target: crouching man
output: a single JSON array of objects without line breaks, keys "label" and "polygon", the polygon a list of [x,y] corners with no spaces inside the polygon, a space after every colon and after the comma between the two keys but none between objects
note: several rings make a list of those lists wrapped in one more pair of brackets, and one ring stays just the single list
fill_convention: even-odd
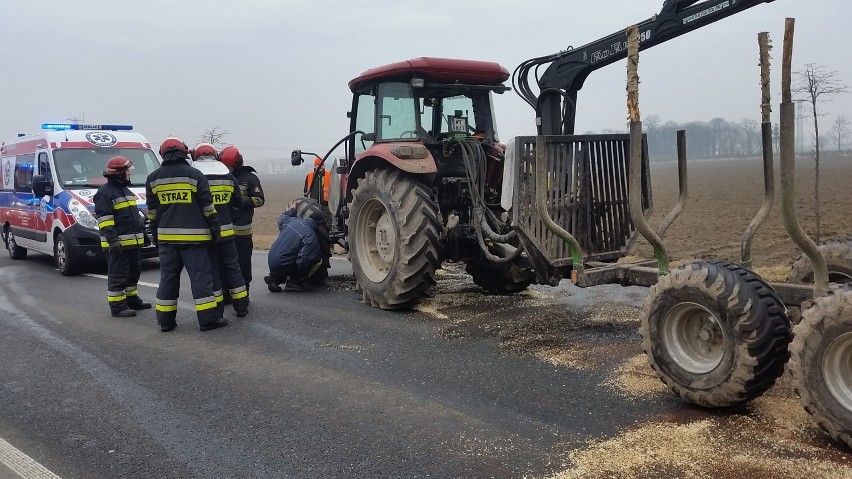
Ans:
[{"label": "crouching man", "polygon": [[322,268],[323,262],[322,250],[318,236],[318,232],[325,221],[325,217],[320,213],[315,213],[305,219],[298,218],[295,207],[291,207],[278,218],[279,235],[270,248],[268,255],[269,275],[263,278],[271,292],[282,292],[280,284],[285,283],[283,291],[292,292],[301,292],[309,290],[304,282],[312,275]]}]

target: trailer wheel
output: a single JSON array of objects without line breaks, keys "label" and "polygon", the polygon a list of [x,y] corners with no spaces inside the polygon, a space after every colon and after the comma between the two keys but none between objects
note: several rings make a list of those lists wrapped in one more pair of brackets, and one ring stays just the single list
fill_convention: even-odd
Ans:
[{"label": "trailer wheel", "polygon": [[[829,282],[841,284],[848,283],[852,283],[852,240],[848,239],[844,240],[834,240],[818,246],[826,261],[829,274]],[[787,282],[807,284],[813,283],[813,268],[811,262],[807,256],[802,255],[792,266],[787,278]]]},{"label": "trailer wheel", "polygon": [[7,228],[6,235],[6,245],[8,253],[11,259],[18,260],[25,259],[27,255],[28,250],[24,248],[17,245],[14,234],[11,230],[11,228]]},{"label": "trailer wheel", "polygon": [[770,388],[781,375],[789,355],[787,349],[791,337],[790,326],[784,306],[767,283],[754,273],[733,263],[714,261],[694,263],[682,266],[661,277],[645,300],[640,329],[644,350],[655,373],[670,390],[688,402],[709,407],[730,406],[757,398]]},{"label": "trailer wheel", "polygon": [[59,233],[56,238],[54,248],[54,257],[57,268],[60,273],[65,276],[71,276],[77,274],[78,268],[77,262],[74,259],[63,233]]},{"label": "trailer wheel", "polygon": [[372,306],[383,309],[400,309],[415,305],[425,296],[427,289],[435,284],[435,271],[440,265],[440,223],[437,216],[439,207],[431,198],[429,189],[423,184],[395,169],[379,169],[367,172],[353,191],[348,222],[349,234],[349,254],[358,285],[362,291],[364,300]]},{"label": "trailer wheel", "polygon": [[533,272],[514,263],[508,263],[496,264],[486,261],[471,262],[466,263],[466,272],[471,275],[474,283],[493,294],[500,295],[505,295],[517,293],[526,289],[529,285],[533,283],[535,276]]},{"label": "trailer wheel", "polygon": [[794,386],[801,403],[817,424],[835,440],[852,449],[852,289],[833,291],[827,296],[818,298],[811,307],[803,312],[802,322],[793,329],[794,337],[791,347],[791,359],[790,368]]}]

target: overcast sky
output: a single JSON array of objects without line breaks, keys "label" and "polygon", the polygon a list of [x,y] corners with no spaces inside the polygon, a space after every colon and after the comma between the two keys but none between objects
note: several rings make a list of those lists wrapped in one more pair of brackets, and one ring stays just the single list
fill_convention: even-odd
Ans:
[{"label": "overcast sky", "polygon": [[[179,135],[191,146],[213,125],[230,131],[225,140],[240,147],[248,161],[278,158],[287,161],[292,148],[324,152],[349,130],[346,114],[352,98],[346,83],[368,68],[424,55],[497,61],[511,71],[522,61],[574,46],[578,47],[650,17],[660,9],[663,0],[431,0],[427,2],[376,0],[246,0],[230,2],[203,0],[75,0],[0,0],[0,51],[2,82],[0,113],[0,139],[38,131],[42,123],[82,117],[86,123],[129,123],[156,145],[167,135]],[[768,31],[774,42],[773,104],[777,106],[784,17],[797,18],[793,68],[801,69],[805,63],[816,63],[838,71],[846,83],[852,85],[852,37],[850,0],[774,0],[648,50],[640,54],[641,114],[682,122],[723,117],[730,120],[759,119],[757,32]],[[625,65],[622,61],[591,74],[579,94],[577,132],[625,127]],[[496,98],[499,131],[503,139],[535,132],[533,111],[512,91]],[[840,113],[852,119],[852,94],[839,97],[824,107],[826,128]]]}]

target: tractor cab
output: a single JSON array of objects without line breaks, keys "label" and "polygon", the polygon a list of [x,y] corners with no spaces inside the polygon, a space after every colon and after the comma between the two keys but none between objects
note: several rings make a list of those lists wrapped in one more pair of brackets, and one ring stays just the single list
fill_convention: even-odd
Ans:
[{"label": "tractor cab", "polygon": [[[508,71],[496,63],[476,61],[430,58],[419,58],[368,70],[350,82],[350,87],[354,94],[352,108],[350,131],[358,131],[350,145],[349,157],[357,160],[380,153],[386,145],[414,143],[426,148],[403,149],[432,162],[425,170],[411,172],[436,174],[437,178],[465,173],[461,149],[452,147],[453,140],[474,139],[491,144],[499,143],[493,111],[492,93],[503,93],[509,89],[502,84],[509,77]],[[401,158],[397,155],[387,159],[404,170],[408,170],[402,163],[409,158]]]}]

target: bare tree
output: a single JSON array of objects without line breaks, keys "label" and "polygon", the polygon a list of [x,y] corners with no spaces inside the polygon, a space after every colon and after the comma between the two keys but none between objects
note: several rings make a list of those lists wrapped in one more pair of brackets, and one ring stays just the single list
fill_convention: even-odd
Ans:
[{"label": "bare tree", "polygon": [[217,147],[223,144],[222,139],[230,133],[229,130],[221,128],[218,126],[212,126],[206,130],[201,136],[199,143],[209,143]]},{"label": "bare tree", "polygon": [[744,147],[743,152],[746,157],[752,157],[759,144],[760,132],[760,126],[757,121],[750,119],[745,119],[741,121],[742,132],[744,133],[743,141]]},{"label": "bare tree", "polygon": [[812,114],[814,130],[815,189],[815,212],[816,226],[815,237],[816,243],[820,244],[820,235],[821,219],[819,205],[819,179],[820,139],[818,119],[820,115],[818,111],[818,105],[822,102],[829,101],[829,97],[838,94],[848,92],[847,87],[839,78],[838,71],[827,71],[824,67],[811,63],[805,65],[805,70],[795,72],[795,83],[793,87],[794,92],[803,96],[810,105]]},{"label": "bare tree", "polygon": [[832,130],[835,136],[838,151],[842,151],[843,140],[849,135],[849,127],[850,123],[847,117],[842,115],[837,117],[833,125]]}]

